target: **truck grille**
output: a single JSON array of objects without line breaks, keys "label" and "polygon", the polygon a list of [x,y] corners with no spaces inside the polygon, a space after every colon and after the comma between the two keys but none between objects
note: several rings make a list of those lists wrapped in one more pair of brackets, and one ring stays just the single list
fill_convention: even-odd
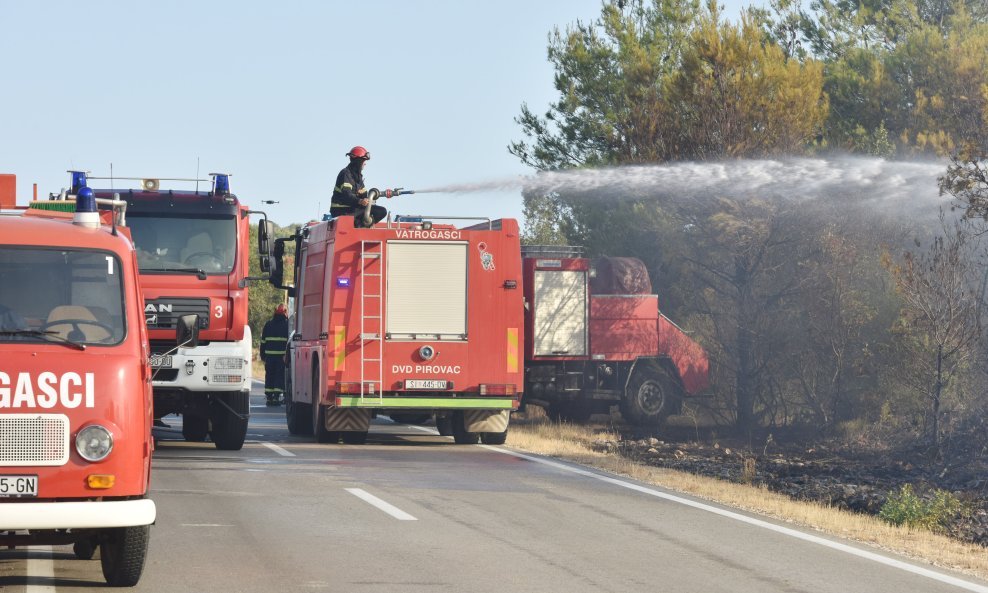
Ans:
[{"label": "truck grille", "polygon": [[208,329],[210,317],[209,299],[163,297],[155,299],[147,300],[145,306],[145,317],[148,329],[175,329],[178,317],[189,314],[199,314],[199,329]]},{"label": "truck grille", "polygon": [[67,416],[59,414],[55,415],[31,414],[0,414],[0,466],[59,466],[67,463],[69,456],[69,421]]}]

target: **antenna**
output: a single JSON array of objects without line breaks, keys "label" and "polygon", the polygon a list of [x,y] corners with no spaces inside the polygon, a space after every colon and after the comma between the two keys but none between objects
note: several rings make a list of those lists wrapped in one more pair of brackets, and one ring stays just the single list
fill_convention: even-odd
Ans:
[{"label": "antenna", "polygon": [[200,158],[201,157],[197,156],[197,168],[195,177],[196,179],[196,188],[195,190],[197,194],[198,192],[198,182],[200,171]]},{"label": "antenna", "polygon": [[[114,188],[113,183],[113,164],[114,163],[110,162],[110,179],[111,193],[112,193]],[[114,228],[114,233],[115,231],[115,226]]]}]

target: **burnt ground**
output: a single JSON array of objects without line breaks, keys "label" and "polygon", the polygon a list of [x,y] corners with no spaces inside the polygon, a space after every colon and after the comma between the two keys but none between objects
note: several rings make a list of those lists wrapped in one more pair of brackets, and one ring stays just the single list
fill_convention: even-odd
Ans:
[{"label": "burnt ground", "polygon": [[959,540],[988,546],[988,422],[981,418],[975,425],[954,431],[944,442],[942,455],[938,459],[930,445],[902,430],[873,431],[852,440],[833,438],[808,438],[791,429],[764,430],[748,439],[730,435],[724,429],[668,426],[652,433],[629,427],[618,428],[622,439],[617,443],[596,443],[642,463],[740,483],[759,485],[798,500],[813,501],[856,512],[878,515],[890,493],[909,483],[920,497],[931,498],[936,489],[952,492],[962,503],[963,510],[950,518],[944,528],[945,533]]}]

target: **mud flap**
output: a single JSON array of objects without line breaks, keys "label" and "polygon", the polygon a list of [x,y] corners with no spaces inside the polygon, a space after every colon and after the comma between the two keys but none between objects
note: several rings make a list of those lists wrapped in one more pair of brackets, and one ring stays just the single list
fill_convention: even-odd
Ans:
[{"label": "mud flap", "polygon": [[464,410],[463,413],[465,428],[467,432],[501,433],[507,429],[509,420],[510,410]]},{"label": "mud flap", "polygon": [[325,415],[326,430],[333,432],[367,432],[370,426],[371,414],[371,410],[361,409],[327,408]]}]

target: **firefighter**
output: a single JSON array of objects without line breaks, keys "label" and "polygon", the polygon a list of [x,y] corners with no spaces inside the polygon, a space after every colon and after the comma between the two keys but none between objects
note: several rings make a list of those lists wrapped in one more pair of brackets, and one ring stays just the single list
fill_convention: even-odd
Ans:
[{"label": "firefighter", "polygon": [[262,332],[260,344],[260,354],[265,364],[265,387],[266,405],[271,406],[279,405],[283,401],[285,380],[285,358],[289,331],[287,315],[287,310],[284,304],[279,304],[273,316],[265,325]]},{"label": "firefighter", "polygon": [[[338,175],[331,202],[330,215],[334,217],[351,214],[355,215],[356,222],[355,226],[359,227],[364,226],[362,216],[370,201],[366,194],[362,171],[365,164],[370,158],[369,152],[363,146],[355,146],[345,155],[350,158],[350,163]],[[373,223],[377,223],[387,215],[387,211],[383,206],[371,205],[371,214]]]}]

